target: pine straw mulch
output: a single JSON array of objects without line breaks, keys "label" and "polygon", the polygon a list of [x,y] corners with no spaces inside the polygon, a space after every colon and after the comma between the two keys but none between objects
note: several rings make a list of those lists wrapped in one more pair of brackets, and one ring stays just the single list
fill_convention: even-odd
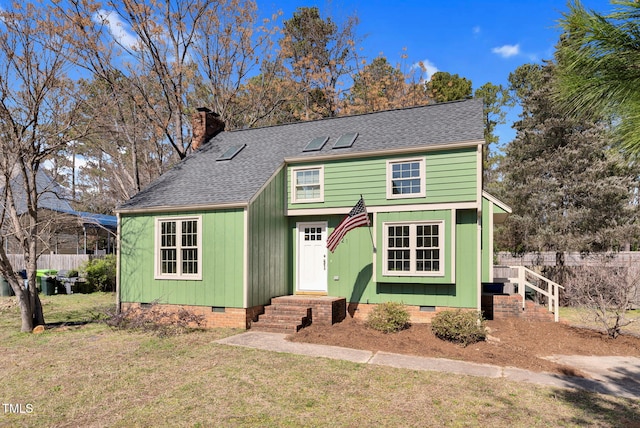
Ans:
[{"label": "pine straw mulch", "polygon": [[312,325],[289,337],[290,341],[323,344],[373,351],[381,351],[419,356],[443,358],[503,366],[515,367],[538,372],[548,372],[583,376],[580,372],[544,358],[553,355],[616,356],[640,356],[640,337],[629,335],[622,335],[615,339],[611,339],[605,334],[595,330],[571,326],[565,323],[537,322],[519,319],[493,320],[486,322],[489,333],[488,340],[465,347],[439,339],[433,334],[429,324],[414,324],[407,329],[397,333],[385,334],[366,327],[363,322],[347,317],[344,321],[330,326]]}]

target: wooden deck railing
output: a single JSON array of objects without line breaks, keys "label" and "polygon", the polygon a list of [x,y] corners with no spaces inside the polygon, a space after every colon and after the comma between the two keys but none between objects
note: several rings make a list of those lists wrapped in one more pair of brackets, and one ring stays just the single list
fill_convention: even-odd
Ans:
[{"label": "wooden deck railing", "polygon": [[559,322],[559,290],[564,288],[564,287],[523,266],[510,266],[510,269],[517,271],[517,277],[509,277],[509,282],[517,284],[517,292],[521,295],[523,308],[525,307],[525,301],[528,288],[539,295],[546,297],[549,312],[553,312],[555,322]]}]

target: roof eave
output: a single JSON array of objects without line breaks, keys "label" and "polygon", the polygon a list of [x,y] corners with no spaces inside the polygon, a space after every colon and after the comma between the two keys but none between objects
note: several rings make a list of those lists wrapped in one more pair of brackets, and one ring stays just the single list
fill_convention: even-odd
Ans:
[{"label": "roof eave", "polygon": [[483,197],[506,212],[506,214],[511,214],[512,212],[512,208],[508,205],[494,196],[489,193],[485,191],[482,192]]},{"label": "roof eave", "polygon": [[210,211],[226,209],[244,209],[248,207],[248,202],[231,202],[233,203],[211,204],[192,205],[184,206],[160,206],[136,208],[120,208],[115,211],[118,214],[142,214],[165,213],[179,213],[189,211]]}]

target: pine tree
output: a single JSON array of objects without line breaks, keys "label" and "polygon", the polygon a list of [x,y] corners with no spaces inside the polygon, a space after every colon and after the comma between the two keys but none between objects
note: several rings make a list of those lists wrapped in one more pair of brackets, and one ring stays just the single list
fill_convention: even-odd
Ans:
[{"label": "pine tree", "polygon": [[577,118],[593,119],[595,115],[608,115],[613,118],[620,145],[629,152],[636,155],[640,153],[640,2],[631,0],[619,0],[614,2],[616,7],[612,12],[606,15],[587,10],[579,1],[569,2],[569,10],[560,21],[563,32],[556,54],[558,65],[558,95],[568,113]]},{"label": "pine tree", "polygon": [[559,255],[566,251],[592,252],[618,249],[637,229],[635,208],[630,201],[638,171],[624,163],[618,152],[613,150],[610,126],[606,121],[588,122],[571,119],[562,114],[551,96],[554,86],[554,65],[549,63],[543,66],[523,65],[510,75],[511,88],[520,100],[523,111],[520,119],[514,126],[517,131],[516,137],[507,147],[503,168],[507,201],[514,211],[498,241],[503,246],[515,252],[538,251],[554,251]]}]

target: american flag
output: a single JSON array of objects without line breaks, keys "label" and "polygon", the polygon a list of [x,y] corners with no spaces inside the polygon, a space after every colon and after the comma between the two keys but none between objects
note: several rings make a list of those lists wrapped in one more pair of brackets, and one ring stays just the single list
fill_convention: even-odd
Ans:
[{"label": "american flag", "polygon": [[333,252],[348,232],[353,229],[365,225],[370,226],[370,221],[363,198],[361,197],[360,199],[345,218],[340,223],[331,234],[328,238],[327,243],[327,248],[332,252]]}]

